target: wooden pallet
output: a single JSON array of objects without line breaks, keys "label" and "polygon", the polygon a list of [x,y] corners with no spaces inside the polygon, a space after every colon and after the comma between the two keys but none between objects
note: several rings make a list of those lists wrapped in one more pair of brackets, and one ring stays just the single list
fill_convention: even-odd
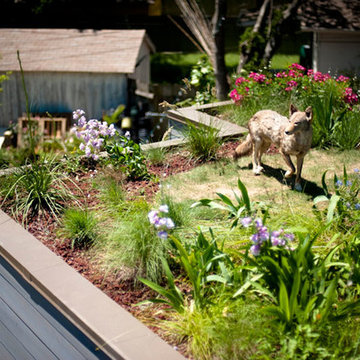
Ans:
[{"label": "wooden pallet", "polygon": [[[64,139],[66,134],[67,120],[66,118],[60,117],[48,118],[50,117],[31,117],[30,120],[34,123],[31,125],[35,126],[35,134],[39,136],[41,142],[52,139]],[[23,116],[23,117],[18,118],[18,132],[17,143],[19,147],[23,146],[24,134],[28,126],[29,121],[27,117]]]}]

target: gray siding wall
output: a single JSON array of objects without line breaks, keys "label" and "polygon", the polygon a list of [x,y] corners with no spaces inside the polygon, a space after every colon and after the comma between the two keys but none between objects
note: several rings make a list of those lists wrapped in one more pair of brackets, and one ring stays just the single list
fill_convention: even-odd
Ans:
[{"label": "gray siding wall", "polygon": [[[86,114],[88,118],[100,118],[104,112],[117,107],[118,104],[127,104],[127,77],[125,74],[89,73],[59,73],[36,72],[32,73],[25,73],[25,80],[29,99],[30,111],[34,113],[43,112],[55,113],[70,112],[79,108],[85,110]],[[22,115],[26,110],[25,99],[20,73],[15,72],[10,75],[10,80],[6,81],[2,83],[3,91],[0,95],[0,127],[7,127],[10,121],[16,122],[18,117]]]},{"label": "gray siding wall", "polygon": [[360,32],[347,32],[320,32],[314,36],[317,38],[317,47],[315,47],[315,59],[317,55],[317,70],[325,73],[330,71],[331,75],[339,75],[345,72],[346,73],[351,72],[354,74],[360,75]]}]

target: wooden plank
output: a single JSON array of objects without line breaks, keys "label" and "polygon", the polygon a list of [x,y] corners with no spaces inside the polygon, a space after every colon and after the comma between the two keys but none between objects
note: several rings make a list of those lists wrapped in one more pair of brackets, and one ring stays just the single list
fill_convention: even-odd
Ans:
[{"label": "wooden plank", "polygon": [[20,341],[7,329],[3,323],[0,317],[0,359],[3,360],[7,359],[12,360],[36,360],[26,349]]},{"label": "wooden plank", "polygon": [[[109,358],[103,353],[95,350],[96,346],[79,330],[72,324],[36,291],[2,259],[0,259],[0,298],[2,302],[0,309],[0,314],[3,314],[8,328],[18,340],[27,345],[26,346],[36,359],[40,358],[49,359],[67,359],[76,360],[105,359]],[[33,344],[37,344],[35,350]]]},{"label": "wooden plank", "polygon": [[[57,359],[55,356],[45,345],[19,317],[8,306],[1,298],[0,300],[0,317],[3,324],[7,329],[12,336],[14,338],[23,345],[28,352],[32,355],[34,359],[44,359],[53,360]],[[1,342],[6,340],[1,338]],[[0,285],[3,290],[2,284],[0,284]],[[29,311],[28,307],[26,310]],[[0,335],[2,338],[3,334]]]}]

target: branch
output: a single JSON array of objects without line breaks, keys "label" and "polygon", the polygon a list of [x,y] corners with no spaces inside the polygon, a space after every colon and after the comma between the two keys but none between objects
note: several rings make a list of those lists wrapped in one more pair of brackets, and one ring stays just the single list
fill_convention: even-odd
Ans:
[{"label": "branch", "polygon": [[205,53],[204,49],[198,44],[184,28],[177,22],[176,21],[171,15],[167,15],[167,16],[181,32],[190,40],[201,53]]},{"label": "branch", "polygon": [[214,41],[212,37],[211,27],[204,14],[195,0],[175,0],[175,1],[181,12],[183,16],[184,21],[193,34],[197,39],[206,53],[209,57],[213,65],[214,62],[214,50],[215,46]]}]

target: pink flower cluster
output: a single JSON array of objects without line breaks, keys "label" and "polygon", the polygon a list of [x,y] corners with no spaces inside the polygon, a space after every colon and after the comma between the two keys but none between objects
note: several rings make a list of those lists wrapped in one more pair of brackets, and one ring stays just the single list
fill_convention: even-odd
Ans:
[{"label": "pink flower cluster", "polygon": [[296,78],[303,77],[304,75],[302,72],[290,69],[289,71],[278,72],[275,76],[277,78],[288,78],[288,77],[292,78]]},{"label": "pink flower cluster", "polygon": [[356,93],[354,93],[352,88],[348,87],[345,90],[344,96],[344,100],[347,104],[352,105],[356,104],[358,101],[358,97]]},{"label": "pink flower cluster", "polygon": [[278,93],[278,91],[288,93],[297,90],[296,96],[307,96],[320,91],[323,92],[327,85],[336,87],[336,95],[343,106],[348,103],[347,109],[352,110],[351,106],[359,102],[359,97],[349,86],[350,79],[343,75],[333,78],[328,73],[324,73],[310,69],[307,69],[301,65],[295,63],[289,66],[287,70],[278,72],[272,76],[268,76],[262,73],[252,72],[246,77],[238,77],[235,81],[235,87],[229,94],[230,98],[238,105],[248,96],[258,96],[267,91]]},{"label": "pink flower cluster", "polygon": [[251,72],[249,75],[249,78],[253,79],[256,82],[261,83],[265,82],[266,78],[267,77],[263,74],[260,74],[255,72]]},{"label": "pink flower cluster", "polygon": [[306,68],[299,64],[295,63],[291,64],[289,67],[289,69],[298,70],[302,71],[303,73],[306,69]]},{"label": "pink flower cluster", "polygon": [[298,85],[298,83],[294,80],[290,80],[292,81],[287,82],[287,88],[286,86],[285,91],[291,91],[297,87]]},{"label": "pink flower cluster", "polygon": [[345,82],[349,81],[349,77],[348,77],[341,75],[335,80],[338,82]]},{"label": "pink flower cluster", "polygon": [[235,84],[237,86],[241,85],[243,82],[249,82],[249,80],[244,78],[245,77],[240,77],[236,79]]},{"label": "pink flower cluster", "polygon": [[241,101],[244,97],[244,96],[238,93],[237,89],[233,89],[230,93],[230,98],[237,104],[241,102]]}]

